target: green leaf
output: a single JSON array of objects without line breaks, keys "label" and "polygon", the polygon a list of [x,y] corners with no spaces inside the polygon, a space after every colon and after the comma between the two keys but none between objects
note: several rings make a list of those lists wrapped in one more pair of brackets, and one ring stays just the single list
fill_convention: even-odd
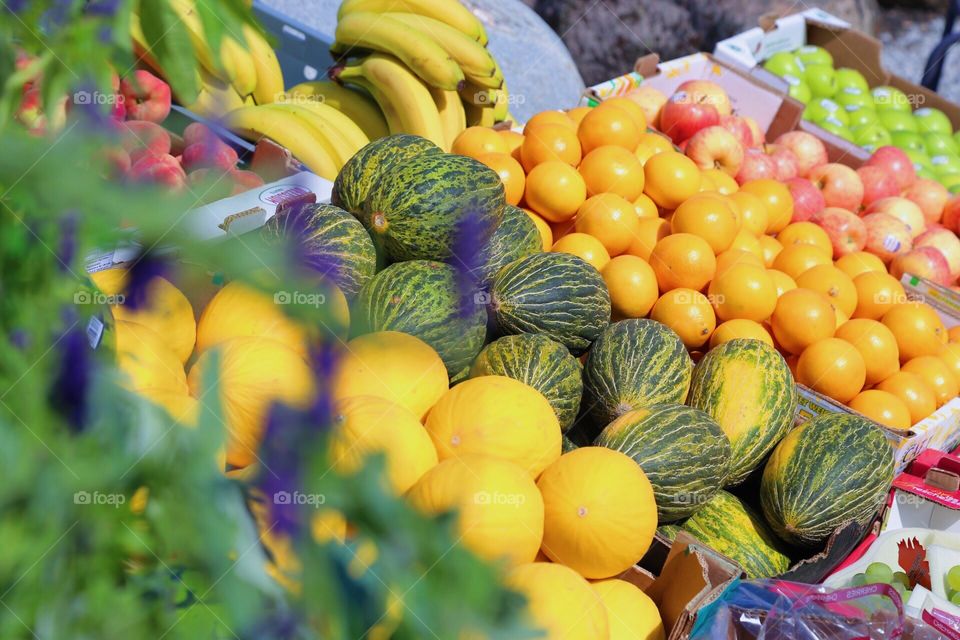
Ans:
[{"label": "green leaf", "polygon": [[163,70],[166,78],[171,85],[173,91],[182,102],[190,103],[196,100],[200,89],[197,79],[197,63],[187,30],[166,0],[140,0],[139,11],[140,21],[146,40],[151,52]]}]

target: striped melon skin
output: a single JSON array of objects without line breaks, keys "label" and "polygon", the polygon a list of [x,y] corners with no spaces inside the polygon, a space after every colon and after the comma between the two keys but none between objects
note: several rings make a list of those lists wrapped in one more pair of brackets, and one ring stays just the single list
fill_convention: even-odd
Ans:
[{"label": "striped melon skin", "polygon": [[768,460],[762,476],[760,494],[763,513],[775,532],[784,540],[802,546],[819,545],[838,527],[853,520],[864,526],[885,500],[894,477],[894,458],[892,448],[881,430],[871,422],[858,416],[843,414],[824,414],[796,428],[782,440]]},{"label": "striped melon skin", "polygon": [[617,418],[631,410],[669,403],[683,403],[690,385],[693,363],[679,336],[663,324],[650,319],[628,319],[611,324],[602,333],[589,353],[584,368],[585,407],[589,409],[589,418],[595,433]]},{"label": "striped melon skin", "polygon": [[465,371],[483,346],[486,330],[486,314],[484,306],[476,303],[473,290],[461,290],[455,269],[444,263],[428,261],[409,261],[391,265],[377,274],[362,288],[353,305],[351,332],[354,336],[377,331],[400,331],[421,339],[435,349],[452,375]]},{"label": "striped melon skin", "polygon": [[564,434],[562,437],[562,448],[561,452],[564,454],[579,448],[576,443],[571,440]]},{"label": "striped melon skin", "polygon": [[520,209],[508,204],[504,210],[503,220],[491,236],[480,256],[480,264],[474,271],[474,275],[482,288],[487,288],[499,269],[512,261],[542,252],[542,240],[536,225],[530,217]]},{"label": "striped melon skin", "polygon": [[797,391],[793,377],[783,357],[772,347],[758,340],[735,339],[710,350],[695,367],[687,404],[703,410],[714,418],[724,431],[732,444],[732,460],[726,484],[730,486],[741,483],[787,433],[793,424],[797,405]]},{"label": "striped melon skin", "polygon": [[488,375],[499,375],[509,377],[524,383],[540,392],[547,399],[557,416],[564,433],[570,428],[577,416],[582,394],[582,377],[580,364],[564,346],[542,335],[532,334],[523,334],[503,337],[484,347],[474,362],[470,374],[471,378]]},{"label": "striped melon skin", "polygon": [[594,444],[619,451],[631,457],[645,473],[653,488],[660,523],[671,522],[688,517],[714,496],[723,486],[730,460],[730,444],[720,427],[703,411],[680,404],[664,404],[629,412],[607,425]]},{"label": "striped melon skin", "polygon": [[738,563],[750,579],[774,577],[788,571],[791,560],[779,550],[779,543],[761,516],[748,507],[732,494],[721,490],[684,523],[681,528],[697,538],[701,542]]},{"label": "striped melon skin", "polygon": [[333,281],[348,299],[353,299],[360,289],[376,273],[376,251],[370,236],[361,224],[351,215],[339,207],[325,204],[314,204],[295,208],[268,220],[263,232],[266,237],[287,237],[298,243],[300,255],[306,266]]},{"label": "striped melon skin", "polygon": [[492,281],[491,294],[494,319],[498,332],[502,335],[529,333],[542,334],[564,345],[575,355],[583,353],[600,334],[609,322],[611,307],[610,298],[605,283],[597,270],[579,257],[562,253],[539,253],[515,261],[501,268]]},{"label": "striped melon skin", "polygon": [[358,216],[378,245],[382,247],[387,258],[394,262],[419,259],[432,260],[449,260],[459,265],[473,265],[490,236],[502,220],[505,203],[504,187],[498,173],[474,159],[459,155],[427,153],[413,157],[382,174],[371,188]]},{"label": "striped melon skin", "polygon": [[442,149],[425,138],[407,134],[397,134],[378,139],[360,149],[341,169],[334,182],[331,198],[333,204],[355,214],[359,213],[370,189],[379,182],[380,178],[394,168],[414,157],[424,153],[434,154],[442,153]]}]

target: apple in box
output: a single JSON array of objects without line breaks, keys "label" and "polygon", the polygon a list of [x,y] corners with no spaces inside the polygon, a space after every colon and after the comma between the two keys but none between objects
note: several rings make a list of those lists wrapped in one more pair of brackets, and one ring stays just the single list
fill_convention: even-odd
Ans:
[{"label": "apple in box", "polygon": [[858,211],[864,196],[864,186],[858,174],[851,168],[838,163],[828,163],[816,167],[811,171],[808,177],[823,194],[827,206],[844,208],[850,211]]},{"label": "apple in box", "polygon": [[889,197],[876,201],[866,209],[866,213],[884,213],[890,215],[899,220],[908,228],[912,238],[917,238],[926,230],[926,224],[922,211],[914,202],[902,197]]},{"label": "apple in box", "polygon": [[869,166],[876,166],[887,170],[894,178],[900,191],[909,188],[916,180],[916,172],[912,161],[904,151],[894,146],[884,146],[877,149],[870,157],[865,164]]},{"label": "apple in box", "polygon": [[861,251],[866,247],[868,233],[865,221],[855,214],[845,209],[833,207],[826,207],[812,215],[810,220],[825,230],[831,241],[833,249],[833,258],[838,259],[843,256]]},{"label": "apple in box", "polygon": [[864,192],[862,207],[868,207],[875,202],[882,199],[899,195],[900,191],[896,180],[892,174],[886,169],[876,166],[865,165],[856,170],[863,184]]},{"label": "apple in box", "polygon": [[648,126],[656,128],[661,127],[659,122],[661,110],[667,101],[667,96],[660,91],[650,86],[641,86],[632,90],[625,95],[639,105],[645,114]]},{"label": "apple in box", "polygon": [[950,197],[949,191],[937,181],[929,178],[918,178],[911,186],[904,190],[903,196],[916,204],[920,209],[926,221],[932,223],[938,222],[942,217],[944,208]]},{"label": "apple in box", "polygon": [[757,146],[754,139],[754,133],[747,120],[739,116],[730,115],[720,117],[720,126],[726,129],[734,135],[744,148],[744,149]]},{"label": "apple in box", "polygon": [[708,102],[697,102],[687,93],[678,90],[664,105],[660,115],[661,131],[668,135],[676,145],[689,139],[698,131],[707,127],[719,124],[720,115],[715,105]]},{"label": "apple in box", "polygon": [[730,131],[720,125],[716,125],[702,129],[693,135],[686,144],[686,154],[701,170],[712,169],[720,169],[730,175],[734,176],[739,172],[744,160],[744,147]]},{"label": "apple in box", "polygon": [[785,182],[791,180],[799,175],[799,162],[793,151],[784,146],[773,144],[771,145],[766,145],[765,150],[774,162],[775,168],[775,179],[781,182]]},{"label": "apple in box", "polygon": [[938,284],[949,286],[953,281],[950,275],[949,265],[944,255],[933,247],[927,246],[913,249],[907,253],[894,258],[890,265],[890,274],[899,280],[905,273],[925,278]]},{"label": "apple in box", "polygon": [[794,211],[791,222],[808,221],[827,206],[820,190],[809,180],[805,178],[796,177],[786,182],[794,202]]},{"label": "apple in box", "polygon": [[960,234],[960,198],[955,197],[949,200],[944,207],[941,222],[944,228],[951,231],[956,234]]},{"label": "apple in box", "polygon": [[960,275],[960,239],[952,230],[937,225],[928,229],[914,240],[914,248],[931,247],[938,250],[944,256],[947,261],[951,281],[956,280]]},{"label": "apple in box", "polygon": [[793,131],[782,134],[775,140],[774,144],[790,149],[797,158],[799,175],[804,178],[816,167],[828,163],[828,156],[826,148],[822,142],[810,133],[799,131]]},{"label": "apple in box", "polygon": [[866,226],[867,234],[865,250],[877,256],[885,263],[889,263],[897,256],[909,252],[912,248],[912,237],[909,230],[905,224],[896,218],[885,213],[871,213],[863,216],[863,221]]},{"label": "apple in box", "polygon": [[694,102],[705,104],[711,104],[715,106],[718,112],[719,116],[731,115],[732,111],[732,107],[727,92],[718,84],[714,82],[706,80],[688,80],[679,85],[676,92],[682,92],[688,94]]},{"label": "apple in box", "polygon": [[129,173],[130,177],[136,182],[147,183],[165,186],[176,191],[181,190],[186,184],[186,175],[179,161],[174,156],[167,155],[144,155],[131,166]]},{"label": "apple in box", "polygon": [[745,152],[742,165],[735,177],[736,181],[741,185],[747,182],[760,179],[775,179],[776,171],[776,166],[772,158],[764,153],[759,149],[750,148]]},{"label": "apple in box", "polygon": [[131,75],[120,80],[119,88],[122,96],[127,118],[133,120],[141,120],[159,123],[163,122],[169,114],[171,107],[171,90],[168,84],[148,71],[144,70],[136,70]]},{"label": "apple in box", "polygon": [[142,156],[163,156],[171,153],[171,139],[169,134],[161,125],[148,121],[128,120],[117,125],[120,129],[120,143],[123,148],[131,157],[132,161],[135,165]]}]

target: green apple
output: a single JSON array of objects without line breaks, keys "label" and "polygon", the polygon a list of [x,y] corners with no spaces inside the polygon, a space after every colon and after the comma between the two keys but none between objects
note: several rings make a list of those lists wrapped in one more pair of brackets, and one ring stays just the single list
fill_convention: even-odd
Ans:
[{"label": "green apple", "polygon": [[928,133],[940,133],[948,135],[953,133],[952,125],[948,117],[941,111],[937,109],[928,107],[924,107],[913,112],[913,115],[921,132]]},{"label": "green apple", "polygon": [[928,153],[924,139],[920,134],[914,132],[904,131],[894,131],[890,132],[892,144],[897,147],[904,150],[913,150],[925,153]]},{"label": "green apple", "polygon": [[892,140],[891,135],[887,130],[877,123],[872,123],[857,127],[852,129],[854,140],[857,144],[864,147],[869,146],[876,148],[883,146],[892,145]]},{"label": "green apple", "polygon": [[836,76],[835,71],[832,66],[817,64],[811,64],[806,66],[806,70],[804,74],[804,79],[815,97],[830,98],[834,96],[837,90]]},{"label": "green apple", "polygon": [[960,174],[952,174],[939,177],[939,180],[942,185],[948,189],[951,194],[957,194],[960,190]]},{"label": "green apple", "polygon": [[915,172],[917,177],[936,181],[938,180],[938,176],[930,170],[926,168],[920,167],[918,168],[915,164]]},{"label": "green apple", "polygon": [[797,59],[806,66],[817,65],[833,66],[833,59],[831,54],[824,49],[820,47],[812,45],[806,45],[798,49],[794,52]]},{"label": "green apple", "polygon": [[925,133],[923,139],[928,153],[935,155],[947,154],[960,155],[960,146],[952,136],[936,133]]},{"label": "green apple", "polygon": [[909,100],[905,93],[893,87],[887,86],[873,88],[871,92],[877,111],[886,111],[911,112],[911,105]]},{"label": "green apple", "polygon": [[929,157],[926,153],[912,149],[904,149],[904,151],[913,164],[916,169],[919,170],[923,169],[933,176],[933,168]]},{"label": "green apple", "polygon": [[953,138],[955,142],[959,145],[960,145],[960,131],[958,131],[953,134]]},{"label": "green apple", "polygon": [[874,110],[875,108],[872,97],[868,92],[865,92],[855,87],[848,87],[843,89],[838,90],[834,96],[834,101],[844,107],[855,106],[867,109]]},{"label": "green apple", "polygon": [[903,131],[918,132],[919,129],[917,123],[909,112],[887,111],[881,111],[879,114],[880,123],[892,133],[896,131]]},{"label": "green apple", "polygon": [[844,108],[848,115],[851,129],[855,130],[860,127],[879,123],[879,118],[876,112],[873,108],[864,108],[853,105]]},{"label": "green apple", "polygon": [[854,136],[850,130],[835,118],[829,117],[825,119],[817,122],[818,126],[831,133],[851,142],[855,142]]},{"label": "green apple", "polygon": [[870,88],[864,76],[859,71],[849,68],[844,68],[837,69],[837,82],[840,89],[851,87],[860,89],[863,93],[869,93]]},{"label": "green apple", "polygon": [[789,52],[778,52],[773,55],[764,62],[763,67],[768,71],[780,77],[791,75],[795,77],[802,77],[803,73],[803,64],[798,62],[794,54]]},{"label": "green apple", "polygon": [[931,163],[933,166],[933,172],[938,176],[954,174],[960,174],[960,157],[953,155],[938,155],[931,157]]},{"label": "green apple", "polygon": [[788,94],[795,99],[805,104],[809,102],[812,98],[812,94],[808,85],[797,77],[792,75],[785,75],[781,77],[789,84]]},{"label": "green apple", "polygon": [[[808,103],[803,115],[804,119],[810,120],[816,122],[824,119],[843,110],[837,103],[829,99],[823,98]],[[842,116],[836,116],[843,122],[849,120],[849,116],[844,112]]]}]

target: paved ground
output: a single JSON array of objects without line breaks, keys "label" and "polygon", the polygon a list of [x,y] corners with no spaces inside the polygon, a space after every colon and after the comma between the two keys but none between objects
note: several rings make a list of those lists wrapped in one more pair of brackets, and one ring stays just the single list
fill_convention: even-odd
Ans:
[{"label": "paved ground", "polygon": [[[881,13],[880,38],[884,45],[883,55],[882,59],[885,67],[901,76],[919,83],[927,57],[941,38],[944,21],[942,13],[920,10],[892,9]],[[955,46],[947,55],[944,66],[939,91],[946,98],[955,102],[960,102],[960,47]]]}]

